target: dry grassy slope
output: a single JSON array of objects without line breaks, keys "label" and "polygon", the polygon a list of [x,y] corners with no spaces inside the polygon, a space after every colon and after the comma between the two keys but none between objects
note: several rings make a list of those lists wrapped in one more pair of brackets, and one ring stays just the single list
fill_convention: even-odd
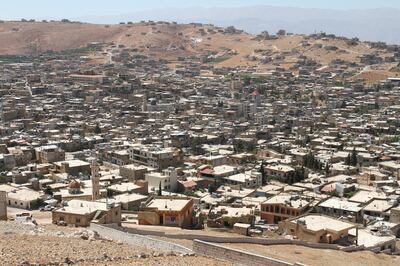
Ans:
[{"label": "dry grassy slope", "polygon": [[[225,67],[254,65],[262,69],[275,67],[271,64],[262,65],[259,60],[251,61],[246,57],[261,55],[254,52],[259,49],[267,51],[269,56],[285,55],[285,59],[277,64],[288,68],[298,60],[299,56],[304,55],[324,65],[328,64],[334,59],[340,59],[350,62],[359,62],[361,55],[377,52],[382,56],[391,55],[368,47],[361,43],[350,47],[344,40],[330,40],[314,39],[299,35],[285,36],[275,40],[256,40],[254,35],[244,33],[233,35],[226,35],[209,26],[204,26],[163,24],[151,25],[147,24],[119,25],[77,24],[55,22],[49,23],[38,23],[6,22],[0,24],[0,54],[28,54],[30,44],[37,43],[42,51],[51,50],[57,51],[81,47],[92,41],[105,42],[112,42],[134,48],[148,55],[173,60],[180,56],[188,56],[204,54],[208,51],[220,52],[226,48],[234,50],[238,53],[230,56],[227,60],[217,63],[216,66]],[[365,74],[357,77],[372,77],[373,79],[392,75],[391,69],[379,69],[379,75],[375,75],[375,70],[371,69],[371,75]],[[323,48],[319,48],[314,45],[319,44],[338,47],[339,51],[328,51]],[[210,29],[216,33],[199,34],[201,28],[206,32]],[[307,41],[311,46],[302,47],[301,43]],[[195,43],[192,38],[196,38],[202,41]]]},{"label": "dry grassy slope", "polygon": [[[29,52],[29,45],[32,43],[38,43],[42,51],[51,50],[59,51],[83,46],[92,41],[109,41],[114,39],[125,30],[124,27],[117,25],[107,28],[103,25],[83,24],[53,23],[32,23],[10,22],[0,23],[0,54],[24,54]],[[13,31],[13,29],[17,29],[19,31]]]},{"label": "dry grassy slope", "polygon": [[[299,43],[304,40],[304,36],[296,35],[282,37],[276,40],[259,41],[253,40],[254,36],[246,33],[235,35],[227,35],[219,33],[202,36],[198,33],[200,28],[209,29],[209,26],[200,27],[191,25],[171,25],[158,24],[153,26],[144,24],[122,25],[112,25],[108,26],[96,24],[76,24],[55,22],[51,23],[32,23],[8,22],[0,24],[0,54],[26,54],[29,43],[38,42],[42,50],[61,50],[79,47],[93,41],[113,42],[131,47],[141,48],[150,52],[157,52],[157,49],[171,52],[175,51],[174,46],[184,46],[184,54],[194,54],[206,50],[219,50],[223,48],[235,49],[239,54],[232,59],[233,64],[235,58],[253,54],[254,49],[271,49],[279,53],[296,48],[305,54],[318,60],[327,61],[337,57],[355,61],[358,55],[373,51],[363,45],[359,45],[350,47],[340,40],[331,40],[327,41],[317,40],[309,40],[310,43],[322,43],[328,45],[335,45],[350,52],[342,56],[334,52],[328,52],[322,49],[298,48]],[[201,38],[202,42],[195,44],[191,41],[192,37]],[[229,65],[230,59],[224,62]],[[13,32],[13,28],[19,31]]]}]

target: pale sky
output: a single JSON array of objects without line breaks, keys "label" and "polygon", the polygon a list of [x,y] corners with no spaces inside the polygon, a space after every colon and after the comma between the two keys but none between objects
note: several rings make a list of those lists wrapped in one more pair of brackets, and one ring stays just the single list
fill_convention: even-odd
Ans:
[{"label": "pale sky", "polygon": [[191,7],[195,6],[208,7],[233,7],[263,5],[286,6],[313,8],[344,9],[364,9],[384,7],[400,8],[400,0],[193,0],[111,0],[13,0],[1,0],[0,9],[0,19],[7,20],[26,18],[43,19],[54,19],[65,18],[72,19],[90,15],[95,15],[126,14],[132,12],[148,9],[153,9],[169,7]]}]

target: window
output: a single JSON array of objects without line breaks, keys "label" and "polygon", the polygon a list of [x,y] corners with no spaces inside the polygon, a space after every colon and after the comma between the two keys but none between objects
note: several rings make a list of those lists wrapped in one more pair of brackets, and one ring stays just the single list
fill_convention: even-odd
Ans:
[{"label": "window", "polygon": [[79,224],[80,224],[80,218],[76,218],[76,223]]}]

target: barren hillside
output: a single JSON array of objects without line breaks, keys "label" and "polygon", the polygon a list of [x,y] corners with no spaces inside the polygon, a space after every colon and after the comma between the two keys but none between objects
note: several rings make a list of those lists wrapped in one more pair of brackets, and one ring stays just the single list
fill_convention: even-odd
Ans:
[{"label": "barren hillside", "polygon": [[[387,63],[383,62],[374,65],[374,67],[366,71],[363,64],[360,64],[362,57],[366,55],[376,55],[383,59],[394,55],[386,49],[374,48],[368,44],[360,42],[350,43],[346,39],[334,38],[324,38],[312,36],[298,35],[279,36],[275,38],[258,38],[254,35],[243,32],[228,32],[222,28],[207,25],[191,24],[151,23],[143,23],[116,25],[110,25],[52,22],[47,23],[37,22],[5,22],[0,24],[0,55],[19,55],[31,53],[33,48],[41,52],[49,50],[58,51],[82,47],[91,42],[98,42],[112,44],[122,47],[133,48],[142,53],[157,58],[176,60],[181,57],[206,57],[211,58],[208,63],[218,67],[254,66],[260,70],[274,69],[279,66],[287,69],[298,67],[299,60],[315,63],[320,67],[334,65],[336,61],[349,65],[354,78],[374,79],[397,75],[396,62]],[[102,56],[106,57],[105,52],[103,55],[97,54],[97,59]],[[374,68],[378,68],[376,75]]]}]

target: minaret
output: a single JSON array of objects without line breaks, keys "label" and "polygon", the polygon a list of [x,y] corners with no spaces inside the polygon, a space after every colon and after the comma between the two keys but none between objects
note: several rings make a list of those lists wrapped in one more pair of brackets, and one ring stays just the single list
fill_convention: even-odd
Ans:
[{"label": "minaret", "polygon": [[92,190],[92,200],[95,200],[99,199],[100,195],[100,189],[99,185],[100,177],[98,171],[99,173],[99,165],[96,160],[93,160],[91,166],[91,172]]},{"label": "minaret", "polygon": [[4,220],[7,221],[7,193],[4,191],[0,191],[0,220]]}]

